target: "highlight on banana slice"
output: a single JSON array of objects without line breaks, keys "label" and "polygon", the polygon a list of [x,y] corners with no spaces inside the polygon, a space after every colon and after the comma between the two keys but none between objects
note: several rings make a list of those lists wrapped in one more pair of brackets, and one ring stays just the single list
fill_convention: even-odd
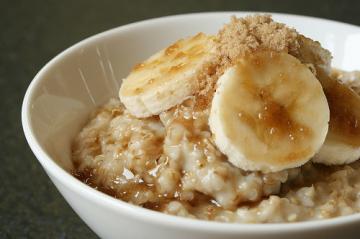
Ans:
[{"label": "highlight on banana slice", "polygon": [[119,98],[113,99],[96,111],[89,122],[74,140],[72,155],[74,163],[74,175],[86,183],[121,200],[137,205],[169,214],[201,219],[228,222],[257,223],[272,223],[316,220],[360,212],[360,197],[356,197],[360,190],[360,85],[360,72],[343,72],[331,66],[332,55],[320,43],[301,34],[294,29],[275,21],[268,15],[254,15],[241,18],[232,17],[214,36],[201,33],[178,40],[135,65],[123,81],[119,93]]}]

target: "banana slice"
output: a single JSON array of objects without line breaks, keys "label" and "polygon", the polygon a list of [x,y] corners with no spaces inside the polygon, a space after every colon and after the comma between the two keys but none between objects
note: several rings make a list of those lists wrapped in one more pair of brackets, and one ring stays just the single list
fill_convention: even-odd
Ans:
[{"label": "banana slice", "polygon": [[332,77],[338,80],[346,85],[356,92],[359,96],[360,94],[360,71],[344,71],[336,69],[332,69],[331,76]]},{"label": "banana slice", "polygon": [[302,165],[309,160],[319,150],[325,139],[328,130],[329,112],[328,104],[320,83],[306,66],[294,57],[286,53],[264,51],[253,54],[239,60],[238,64],[228,70],[219,78],[216,92],[212,102],[209,120],[209,124],[219,150],[228,156],[228,160],[236,166],[245,170],[260,170],[264,172],[273,172]]},{"label": "banana slice", "polygon": [[195,36],[187,39],[183,39],[176,42],[167,48],[160,51],[142,63],[135,66],[131,72],[123,82],[119,94],[121,101],[131,113],[137,117],[147,117],[152,115],[156,115],[180,103],[193,94],[198,91],[199,85],[197,78],[208,61],[211,59],[214,48],[213,37],[200,33]]},{"label": "banana slice", "polygon": [[329,130],[324,144],[319,151],[314,157],[313,161],[329,165],[343,164],[350,163],[360,158],[360,96],[347,85],[344,84],[334,78],[328,76],[326,72],[320,68],[316,69],[318,78],[322,85],[328,101],[330,110],[330,117]]},{"label": "banana slice", "polygon": [[330,73],[331,69],[331,62],[332,58],[331,54],[327,49],[323,48],[319,42],[313,40],[302,35],[298,35],[298,41],[300,48],[295,51],[292,51],[290,54],[294,56],[298,59],[304,64],[310,64],[314,66],[315,67],[322,67],[326,72]]}]

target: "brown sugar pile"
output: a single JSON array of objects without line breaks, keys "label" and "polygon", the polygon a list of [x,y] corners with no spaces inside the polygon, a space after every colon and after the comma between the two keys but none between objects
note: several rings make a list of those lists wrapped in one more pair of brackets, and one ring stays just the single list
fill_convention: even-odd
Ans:
[{"label": "brown sugar pile", "polygon": [[300,34],[294,29],[287,26],[281,23],[275,22],[270,15],[254,15],[241,18],[232,17],[230,23],[226,24],[218,33],[215,38],[215,54],[213,59],[205,69],[199,78],[200,84],[200,90],[197,95],[202,108],[208,106],[216,87],[216,81],[224,72],[229,67],[236,63],[237,59],[245,56],[259,50],[268,50],[288,53],[299,59],[302,63],[306,64],[316,75],[316,68],[321,67],[327,71],[330,72],[331,55],[329,51],[321,47],[320,43],[312,40]]},{"label": "brown sugar pile", "polygon": [[232,17],[230,23],[225,25],[219,32],[216,38],[218,59],[222,65],[228,66],[234,63],[237,59],[257,50],[269,50],[288,53],[299,59],[303,64],[311,64],[316,67],[320,66],[329,70],[332,57],[329,51],[321,47],[320,43],[304,36],[300,34],[294,29],[289,27],[284,24],[273,21],[272,17],[269,15],[254,15],[241,18]]},{"label": "brown sugar pile", "polygon": [[225,25],[219,32],[217,36],[217,52],[221,61],[221,63],[226,65],[231,64],[239,58],[257,50],[267,50],[291,52],[297,52],[300,46],[298,39],[299,34],[293,29],[286,26],[285,24],[274,22],[270,15],[256,15],[240,18],[232,17],[230,23]]},{"label": "brown sugar pile", "polygon": [[206,66],[204,71],[199,75],[200,89],[197,95],[197,101],[201,108],[207,107],[211,100],[216,87],[217,79],[223,74],[226,69],[235,63],[237,59],[257,50],[263,49],[276,51],[297,52],[300,46],[298,40],[298,34],[295,30],[290,28],[283,24],[279,23],[273,21],[270,15],[255,15],[242,18],[232,17],[230,23],[226,24],[218,33],[215,38],[215,53],[212,61]]}]

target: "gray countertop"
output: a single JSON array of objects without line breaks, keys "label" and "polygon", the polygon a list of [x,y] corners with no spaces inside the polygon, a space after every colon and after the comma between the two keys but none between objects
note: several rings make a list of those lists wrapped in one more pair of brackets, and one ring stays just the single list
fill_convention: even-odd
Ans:
[{"label": "gray countertop", "polygon": [[0,11],[0,99],[0,183],[0,238],[96,238],[95,234],[87,227],[68,205],[50,181],[30,150],[23,135],[20,118],[21,103],[26,89],[34,76],[47,61],[66,48],[87,37],[105,30],[139,20],[168,15],[193,12],[234,10],[253,11],[268,11],[290,13],[327,18],[360,25],[360,1],[303,1],[286,1],[276,0],[272,1],[248,0],[237,1],[223,0],[196,1],[192,0],[160,1],[131,0],[105,1],[86,0],[66,1],[19,1],[1,0]]}]

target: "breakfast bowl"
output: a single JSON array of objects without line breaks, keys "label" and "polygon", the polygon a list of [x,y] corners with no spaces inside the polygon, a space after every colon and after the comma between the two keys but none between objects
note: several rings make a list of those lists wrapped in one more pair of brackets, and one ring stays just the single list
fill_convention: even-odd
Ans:
[{"label": "breakfast bowl", "polygon": [[[360,214],[356,214],[329,219],[303,222],[256,224],[212,222],[168,215],[133,205],[110,196],[83,183],[72,175],[74,167],[72,160],[72,142],[89,118],[90,113],[113,97],[117,97],[123,79],[134,65],[159,50],[182,38],[201,32],[213,34],[234,15],[240,17],[250,14],[249,12],[218,12],[180,15],[148,20],[119,27],[94,36],[80,42],[61,53],[44,66],[31,82],[24,99],[22,109],[22,122],[26,138],[34,154],[54,184],[73,209],[94,232],[102,238],[142,238],[146,237],[157,238],[271,238],[355,238],[360,231]],[[332,66],[347,71],[360,69],[360,28],[349,24],[309,17],[272,13],[274,20],[287,24],[307,36],[318,41],[333,54]]]}]

